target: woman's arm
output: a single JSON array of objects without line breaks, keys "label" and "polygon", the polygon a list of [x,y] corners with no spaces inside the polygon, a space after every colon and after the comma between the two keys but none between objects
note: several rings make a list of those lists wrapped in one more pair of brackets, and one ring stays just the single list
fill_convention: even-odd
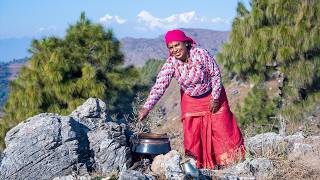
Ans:
[{"label": "woman's arm", "polygon": [[213,100],[218,100],[220,96],[222,85],[221,79],[221,75],[219,67],[215,60],[210,54],[207,50],[204,50],[203,54],[205,63],[206,65],[207,70],[209,73],[211,77],[212,89],[212,94]]},{"label": "woman's arm", "polygon": [[219,99],[221,92],[222,86],[220,69],[215,60],[210,54],[207,50],[204,50],[203,55],[204,55],[204,59],[206,66],[207,70],[209,73],[211,77],[212,91],[212,98],[209,105],[209,109],[212,113],[216,113],[219,109],[220,106]]},{"label": "woman's arm", "polygon": [[162,67],[160,71],[157,76],[156,82],[155,83],[151,89],[150,93],[143,107],[149,111],[153,108],[153,106],[157,103],[164,93],[169,85],[173,76],[174,72],[174,68],[172,56],[171,58],[170,56]]}]

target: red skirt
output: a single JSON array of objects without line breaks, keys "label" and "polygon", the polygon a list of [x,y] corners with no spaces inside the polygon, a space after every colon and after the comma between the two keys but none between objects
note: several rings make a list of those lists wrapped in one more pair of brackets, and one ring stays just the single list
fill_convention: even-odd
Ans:
[{"label": "red skirt", "polygon": [[237,125],[236,120],[230,109],[224,88],[222,88],[219,100],[220,106],[219,110],[215,113],[209,112],[209,104],[212,97],[210,92],[198,97],[192,97],[181,91],[181,109],[184,132],[184,146],[186,155],[194,157],[197,161],[197,168],[208,168],[213,169],[217,165],[221,165],[225,166],[230,164],[245,157],[245,152],[244,141],[240,130]]}]

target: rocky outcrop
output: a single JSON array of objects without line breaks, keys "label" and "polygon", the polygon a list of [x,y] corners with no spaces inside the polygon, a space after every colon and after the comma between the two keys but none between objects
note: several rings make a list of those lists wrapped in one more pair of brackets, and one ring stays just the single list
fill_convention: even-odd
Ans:
[{"label": "rocky outcrop", "polygon": [[155,180],[155,178],[154,177],[150,175],[144,174],[142,172],[133,170],[124,170],[126,171],[121,171],[119,174],[119,178],[117,179],[122,180]]},{"label": "rocky outcrop", "polygon": [[95,131],[89,132],[88,136],[90,144],[90,149],[94,152],[95,170],[102,173],[106,173],[114,171],[122,170],[126,170],[131,164],[132,159],[131,156],[131,152],[130,148],[126,144],[126,138],[124,134],[125,126],[123,125],[118,125],[112,122],[108,122],[110,123],[105,124]]},{"label": "rocky outcrop", "polygon": [[127,144],[125,133],[126,127],[124,123],[119,125],[113,122],[105,122],[107,117],[105,103],[99,99],[89,98],[84,104],[80,106],[74,111],[69,115],[74,118],[84,125],[90,129],[87,134],[89,143],[90,149],[94,155],[93,156],[95,162],[94,167],[95,171],[106,173],[117,170],[123,170],[127,169],[130,164],[132,159],[130,149]]},{"label": "rocky outcrop", "polygon": [[6,148],[3,152],[3,158],[0,165],[0,179],[50,179],[60,176],[66,176],[72,174],[86,175],[92,171],[104,173],[115,171],[125,170],[131,163],[131,157],[130,150],[127,144],[124,132],[126,127],[124,124],[119,125],[113,122],[106,122],[106,109],[105,103],[98,99],[90,98],[81,106],[80,106],[68,116],[61,116],[57,114],[43,113],[30,118],[16,126],[7,133],[5,140]]},{"label": "rocky outcrop", "polygon": [[49,179],[54,176],[70,173],[77,168],[77,165],[82,166],[83,161],[86,157],[81,157],[81,147],[84,148],[86,142],[80,142],[80,137],[83,136],[81,129],[75,126],[81,126],[75,120],[69,117],[65,117],[54,114],[41,114],[30,118],[9,131],[5,139],[6,144],[6,148],[4,151],[4,156],[0,168],[0,179]]},{"label": "rocky outcrop", "polygon": [[154,158],[151,167],[152,172],[158,177],[162,175],[168,179],[179,179],[179,177],[183,177],[183,172],[180,166],[180,161],[181,157],[179,153],[177,151],[173,150],[171,150],[171,151],[164,155],[159,155]]},{"label": "rocky outcrop", "polygon": [[[5,140],[6,148],[0,156],[0,179],[91,179],[92,173],[112,178],[127,179],[154,179],[158,178],[173,179],[182,179],[195,178],[190,176],[181,165],[181,154],[174,150],[166,154],[157,156],[151,159],[144,159],[133,164],[130,149],[125,135],[126,125],[107,121],[106,106],[100,99],[90,98],[68,116],[49,113],[43,113],[30,118],[16,126],[7,133]],[[312,136],[306,137],[301,131],[289,136],[284,136],[274,133],[268,133],[260,134],[245,140],[247,152],[246,161],[238,162],[221,170],[200,169],[196,174],[199,178],[228,179],[263,179],[278,178],[283,176],[295,179],[320,177],[320,170],[319,166],[320,160],[320,136]],[[289,168],[291,173],[283,175],[284,168]],[[295,167],[304,167],[302,174]],[[295,172],[295,176],[289,176]]]}]

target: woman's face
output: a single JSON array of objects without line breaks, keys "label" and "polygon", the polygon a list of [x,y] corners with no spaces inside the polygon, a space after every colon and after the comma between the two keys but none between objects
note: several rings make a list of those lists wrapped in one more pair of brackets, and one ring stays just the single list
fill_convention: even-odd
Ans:
[{"label": "woman's face", "polygon": [[186,61],[188,57],[188,53],[187,49],[186,44],[185,42],[177,41],[173,41],[167,44],[169,45],[167,46],[171,55],[173,56],[177,59],[185,62]]}]

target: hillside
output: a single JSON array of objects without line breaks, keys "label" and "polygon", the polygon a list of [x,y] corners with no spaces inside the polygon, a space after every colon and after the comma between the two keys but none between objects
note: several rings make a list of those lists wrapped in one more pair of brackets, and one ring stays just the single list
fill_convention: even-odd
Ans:
[{"label": "hillside", "polygon": [[17,75],[21,68],[26,65],[27,61],[27,59],[25,58],[23,59],[18,59],[10,62],[4,63],[0,63],[0,118],[2,115],[2,107],[4,103],[6,100],[8,92],[9,81],[14,79]]}]

